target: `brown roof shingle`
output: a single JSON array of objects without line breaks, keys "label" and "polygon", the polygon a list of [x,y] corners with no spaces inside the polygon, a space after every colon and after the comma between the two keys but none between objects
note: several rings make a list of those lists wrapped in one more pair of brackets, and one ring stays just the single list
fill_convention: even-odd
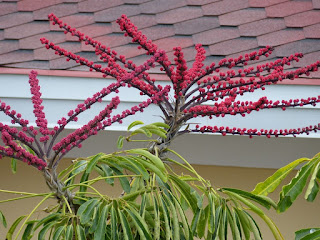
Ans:
[{"label": "brown roof shingle", "polygon": [[[54,0],[48,1],[38,0],[8,1],[0,2],[0,67],[55,69],[68,69],[78,71],[82,71],[86,68],[71,61],[66,62],[64,58],[56,55],[51,51],[46,50],[38,39],[44,37],[82,56],[88,57],[90,61],[99,62],[99,58],[95,55],[94,48],[79,42],[77,37],[63,34],[63,30],[56,26],[50,25],[47,19],[47,15],[53,12],[65,22],[78,30],[112,48],[141,64],[146,59],[143,50],[138,50],[136,44],[132,44],[130,38],[125,38],[115,20],[123,14],[127,14],[140,30],[163,49],[168,51],[169,58],[173,59],[172,47],[181,46],[190,67],[195,54],[194,45],[201,42],[206,50],[207,58],[204,63],[228,57],[233,57],[246,52],[251,52],[267,45],[276,46],[275,53],[271,54],[270,61],[289,55],[296,51],[300,51],[305,54],[308,61],[319,59],[320,45],[320,0],[176,0],[172,1],[164,0]],[[299,67],[300,63],[290,67]]]}]

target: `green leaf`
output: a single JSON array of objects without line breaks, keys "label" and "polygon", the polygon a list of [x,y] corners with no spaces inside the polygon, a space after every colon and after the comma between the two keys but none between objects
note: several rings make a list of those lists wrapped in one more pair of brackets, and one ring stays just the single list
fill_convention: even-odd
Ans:
[{"label": "green leaf", "polygon": [[302,229],[298,231],[295,232],[295,240],[315,240],[319,238],[315,238],[320,236],[320,228],[311,228],[309,229]]},{"label": "green leaf", "polygon": [[117,147],[118,149],[122,149],[123,145],[123,144],[125,137],[120,135],[117,141]]},{"label": "green leaf", "polygon": [[153,197],[154,213],[154,221],[155,225],[154,228],[154,232],[153,236],[155,240],[159,240],[160,238],[160,224],[161,226],[160,217],[160,210],[158,202],[156,197],[154,195]]},{"label": "green leaf", "polygon": [[140,133],[143,134],[148,137],[152,137],[152,133],[147,129],[143,128],[141,128],[134,130],[131,134],[130,136],[132,136]]},{"label": "green leaf", "polygon": [[250,237],[251,227],[250,222],[247,215],[240,209],[234,208],[236,209],[234,209],[240,221],[244,235],[246,240],[250,239]]},{"label": "green leaf", "polygon": [[233,209],[231,211],[228,207],[227,209],[228,210],[227,214],[228,220],[230,227],[233,238],[233,240],[241,240],[241,228],[240,230],[237,224],[237,219],[235,213]]},{"label": "green leaf", "polygon": [[53,236],[52,240],[56,240],[60,239],[61,235],[62,237],[62,233],[65,229],[65,226],[61,226],[57,228],[54,233]]},{"label": "green leaf", "polygon": [[73,225],[68,225],[66,229],[65,240],[72,240],[73,238],[74,231],[73,229]]},{"label": "green leaf", "polygon": [[86,169],[88,162],[85,160],[79,160],[81,161],[77,161],[74,166],[74,170],[72,172],[73,175],[76,175],[82,172]]},{"label": "green leaf", "polygon": [[131,149],[133,150],[129,150],[126,152],[131,153],[141,155],[145,157],[151,161],[155,166],[161,170],[161,171],[166,172],[166,168],[165,168],[164,164],[160,158],[154,155],[148,151],[143,149]]},{"label": "green leaf", "polygon": [[101,203],[99,201],[99,207],[98,205],[95,209],[94,217],[95,216],[92,223],[90,228],[89,229],[89,233],[91,233],[91,234],[95,232],[97,228],[99,222],[100,216],[101,210],[100,212],[101,207]]},{"label": "green leaf", "polygon": [[297,175],[293,178],[289,184],[284,186],[280,194],[280,199],[278,205],[278,210],[279,212],[283,212],[291,206],[293,202],[301,193],[306,184],[308,178],[315,164],[317,164],[320,158],[315,158],[310,161],[310,162],[306,164],[298,171]]},{"label": "green leaf", "polygon": [[255,240],[262,240],[262,238],[260,230],[257,224],[253,218],[248,212],[244,211],[247,215],[249,220],[252,232],[254,234]]},{"label": "green leaf", "polygon": [[215,229],[214,230],[215,224],[214,226],[215,218],[215,208],[214,197],[213,197],[211,192],[210,191],[208,195],[208,199],[209,205],[208,203],[209,208],[208,225],[208,231],[211,233],[213,233]]},{"label": "green leaf", "polygon": [[86,240],[85,231],[84,229],[81,225],[77,225],[76,228],[77,239],[80,240]]},{"label": "green leaf", "polygon": [[13,174],[15,174],[17,171],[17,159],[13,158],[11,160],[11,169]]},{"label": "green leaf", "polygon": [[[38,240],[44,240],[47,238],[45,238],[48,231],[52,229],[55,224],[56,226],[57,222],[52,222],[50,223],[49,223],[43,227],[40,231],[38,235]],[[8,240],[10,240],[9,238]]]},{"label": "green leaf", "polygon": [[21,239],[23,240],[27,240],[31,239],[33,235],[31,234],[33,227],[35,223],[33,220],[32,222],[31,222],[27,224],[25,225],[27,225]]},{"label": "green leaf", "polygon": [[214,228],[215,230],[212,236],[212,239],[216,239],[217,234],[218,236],[220,222],[222,217],[221,217],[223,213],[223,207],[222,209],[221,205],[217,207],[215,211],[215,216],[216,216],[215,220],[215,224]]},{"label": "green leaf", "polygon": [[128,170],[133,170],[131,171],[137,174],[141,174],[145,180],[148,180],[150,176],[150,175],[143,165],[140,162],[140,161],[135,160],[139,157],[125,156],[127,157],[121,157],[121,160],[129,164],[132,167]]},{"label": "green leaf", "polygon": [[111,211],[111,239],[113,240],[117,240],[118,238],[118,232],[117,223],[118,225],[117,216],[117,212],[114,206],[112,206]]},{"label": "green leaf", "polygon": [[132,232],[128,221],[126,216],[118,207],[118,212],[123,231],[123,236],[125,240],[133,240]]},{"label": "green leaf", "polygon": [[99,160],[102,155],[100,152],[99,154],[95,155],[88,163],[86,169],[86,173],[88,173],[86,174],[91,173],[92,170]]},{"label": "green leaf", "polygon": [[84,225],[88,223],[92,217],[94,212],[94,209],[98,203],[98,199],[92,199],[86,208],[80,216],[80,223]]},{"label": "green leaf", "polygon": [[169,129],[171,127],[169,125],[162,122],[154,122],[156,123],[152,123],[152,125],[156,125],[155,126]]},{"label": "green leaf", "polygon": [[167,137],[166,132],[165,134],[162,130],[161,132],[162,129],[156,128],[147,128],[148,130],[149,131],[153,134],[155,134],[162,138],[166,139]]},{"label": "green leaf", "polygon": [[117,174],[115,175],[121,176],[125,176],[123,177],[118,178],[123,189],[126,193],[130,193],[131,188],[130,185],[129,181],[122,172],[117,169],[112,167],[111,169]]},{"label": "green leaf", "polygon": [[145,123],[143,122],[138,120],[133,122],[128,126],[127,131],[128,131],[132,128],[137,125],[141,125]]},{"label": "green leaf", "polygon": [[198,220],[197,223],[197,233],[199,238],[202,238],[204,235],[206,224],[207,219],[206,216],[205,212],[202,208],[200,211],[200,215]]},{"label": "green leaf", "polygon": [[61,216],[60,213],[51,213],[51,214],[42,219],[38,222],[34,228],[34,230],[38,229],[41,225],[45,225],[48,222],[52,222],[58,219],[60,219]]},{"label": "green leaf", "polygon": [[320,163],[318,163],[315,167],[313,171],[313,173],[310,180],[307,190],[305,194],[305,199],[310,202],[313,202],[319,191],[319,186],[317,182],[317,175],[319,171]]},{"label": "green leaf", "polygon": [[[114,175],[112,174],[114,174],[112,169],[106,164],[100,164],[99,166],[102,170],[104,174],[103,177],[110,177]],[[104,180],[109,184],[112,185],[114,184],[114,178],[108,178]]]},{"label": "green leaf", "polygon": [[270,209],[271,206],[275,208],[276,210],[277,206],[276,203],[271,199],[268,197],[261,195],[256,195],[252,193],[237,189],[229,188],[222,188],[222,190],[227,190],[227,191],[235,193],[242,196],[243,197],[254,201],[267,208],[268,209]]},{"label": "green leaf", "polygon": [[130,216],[137,228],[137,232],[138,231],[140,235],[140,239],[143,239],[152,240],[152,238],[150,234],[149,229],[145,221],[144,220],[134,208],[129,205],[128,205],[126,209],[127,212]]},{"label": "green leaf", "polygon": [[188,222],[188,220],[180,203],[177,199],[176,197],[171,194],[170,194],[179,213],[181,221],[184,231],[185,239],[189,240],[188,239],[190,238],[190,228]]},{"label": "green leaf", "polygon": [[164,194],[164,199],[165,199],[168,206],[172,215],[171,219],[172,223],[173,233],[173,239],[175,239],[179,240],[180,238],[180,232],[179,221],[176,208],[175,207],[173,203],[169,197],[166,197]]},{"label": "green leaf", "polygon": [[[89,177],[90,174],[85,172],[82,174],[81,180],[80,178],[80,183],[88,181]],[[87,186],[85,183],[85,186],[81,185],[79,189],[80,192],[86,192],[87,190]]]},{"label": "green leaf", "polygon": [[94,240],[100,240],[105,238],[106,226],[106,220],[107,218],[110,205],[105,205],[102,210],[100,215],[99,220],[96,231],[94,233]]},{"label": "green leaf", "polygon": [[255,188],[252,192],[253,194],[266,196],[277,188],[285,177],[295,168],[303,162],[311,160],[307,158],[300,158],[285,166],[277,170],[273,175],[269,177],[263,182],[257,184]]},{"label": "green leaf", "polygon": [[189,184],[184,181],[173,175],[170,175],[170,178],[178,187],[179,192],[183,195],[186,201],[187,201],[193,212],[193,213],[197,212],[198,206],[198,201],[197,197],[193,194],[194,189],[191,188]]},{"label": "green leaf", "polygon": [[5,217],[1,210],[0,211],[0,224],[1,222],[6,229],[7,226],[7,222]]},{"label": "green leaf", "polygon": [[95,199],[92,199],[88,200],[80,206],[77,212],[77,214],[80,218],[81,217],[83,213],[86,209]]},{"label": "green leaf", "polygon": [[170,214],[168,208],[164,199],[162,196],[162,195],[159,196],[161,201],[162,212],[164,220],[165,228],[165,234],[166,240],[168,240],[172,239],[172,231],[171,233],[169,218],[170,220]]},{"label": "green leaf", "polygon": [[[150,170],[156,174],[163,182],[167,182],[168,181],[168,177],[166,173],[163,173],[161,169],[158,168],[158,167],[151,163],[146,161],[147,160],[142,159],[141,158],[139,162],[146,168]],[[138,159],[137,157],[136,159]]]},{"label": "green leaf", "polygon": [[27,215],[22,215],[24,216],[21,216],[15,220],[13,224],[11,226],[6,236],[6,240],[12,240],[12,237],[15,230],[19,224],[26,216]]}]

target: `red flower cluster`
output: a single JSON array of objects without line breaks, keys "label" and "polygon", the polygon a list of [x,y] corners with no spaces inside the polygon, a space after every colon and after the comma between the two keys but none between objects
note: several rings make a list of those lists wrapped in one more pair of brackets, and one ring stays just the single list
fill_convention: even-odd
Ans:
[{"label": "red flower cluster", "polygon": [[[7,105],[2,101],[0,105],[0,111],[10,117],[13,124],[18,124],[23,130],[16,129],[0,123],[0,130],[5,146],[0,146],[0,156],[10,156],[26,162],[42,170],[48,165],[55,168],[63,156],[74,147],[80,147],[83,141],[116,122],[121,123],[124,118],[143,110],[151,104],[158,105],[164,116],[164,120],[170,127],[168,131],[169,136],[166,141],[170,141],[175,135],[190,132],[233,134],[255,136],[277,136],[296,135],[318,130],[320,125],[310,126],[304,128],[275,130],[236,128],[212,126],[197,126],[193,129],[181,130],[183,125],[193,118],[201,116],[210,118],[231,115],[245,115],[255,111],[272,108],[280,108],[297,107],[307,105],[316,105],[320,100],[320,96],[312,97],[305,99],[295,99],[272,101],[264,97],[256,101],[238,101],[236,97],[259,89],[264,90],[266,86],[277,83],[285,79],[294,79],[304,74],[308,75],[312,72],[317,71],[320,65],[320,61],[292,71],[285,72],[283,67],[297,61],[304,56],[299,53],[271,62],[253,67],[246,67],[248,63],[270,55],[273,51],[273,47],[267,46],[257,51],[236,58],[222,59],[217,64],[213,63],[205,67],[206,52],[200,43],[195,46],[196,53],[195,61],[189,70],[181,47],[174,47],[174,64],[170,61],[166,53],[139,31],[137,27],[123,14],[117,21],[121,30],[137,44],[139,49],[145,50],[148,59],[142,64],[138,66],[113,50],[63,22],[53,14],[49,14],[49,20],[63,29],[65,34],[70,34],[94,48],[95,53],[106,66],[95,63],[62,48],[45,38],[40,39],[47,49],[53,49],[56,54],[65,56],[67,61],[72,60],[87,67],[92,71],[100,72],[104,78],[108,76],[117,79],[115,83],[110,84],[81,103],[74,109],[69,111],[68,116],[60,118],[53,130],[48,130],[48,124],[43,108],[39,84],[36,71],[31,71],[29,80],[36,123],[42,136],[38,136],[38,131]],[[58,136],[71,121],[77,121],[78,115],[85,111],[111,93],[118,93],[121,88],[126,86],[138,89],[140,94],[149,97],[146,101],[123,112],[112,116],[112,112],[120,103],[119,97],[114,97],[111,101],[100,113],[87,123],[64,138],[57,142]],[[166,74],[171,81],[174,93],[173,98],[168,96],[171,86],[157,85],[147,72],[157,64],[160,65],[160,70]],[[235,71],[234,67],[245,67]],[[35,156],[26,150],[31,149]],[[214,102],[210,105],[206,102]]]}]

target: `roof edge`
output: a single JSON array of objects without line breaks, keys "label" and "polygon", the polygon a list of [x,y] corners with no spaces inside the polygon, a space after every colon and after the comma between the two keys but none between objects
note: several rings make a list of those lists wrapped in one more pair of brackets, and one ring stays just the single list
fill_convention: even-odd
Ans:
[{"label": "roof edge", "polygon": [[[53,70],[35,69],[38,73],[38,75],[48,76],[67,77],[71,77],[92,78],[105,78],[100,75],[102,74],[97,72],[83,71],[60,70]],[[278,83],[278,84],[285,85],[312,85],[319,86],[320,84],[320,79],[316,78],[298,78],[300,79],[290,80],[283,80],[283,81]],[[14,68],[0,68],[0,75],[3,74],[28,75],[32,69]],[[149,73],[150,77],[158,81],[169,81],[168,77],[164,74],[158,73]],[[112,77],[108,76],[106,78],[112,79]]]}]

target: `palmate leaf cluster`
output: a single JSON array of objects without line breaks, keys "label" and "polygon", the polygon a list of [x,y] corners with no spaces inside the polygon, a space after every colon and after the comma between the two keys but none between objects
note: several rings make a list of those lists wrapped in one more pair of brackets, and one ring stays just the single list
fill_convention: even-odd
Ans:
[{"label": "palmate leaf cluster", "polygon": [[[143,148],[123,150],[110,154],[101,153],[88,158],[74,160],[72,165],[60,172],[58,177],[74,195],[72,204],[62,198],[59,204],[51,209],[46,217],[38,219],[34,217],[34,212],[40,209],[34,209],[30,215],[19,217],[8,230],[7,239],[19,239],[20,234],[25,239],[30,239],[34,236],[39,239],[97,239],[175,239],[190,240],[195,238],[208,239],[262,239],[262,234],[255,218],[260,217],[271,229],[276,239],[283,239],[280,232],[269,217],[264,213],[264,209],[276,208],[276,204],[269,198],[265,196],[231,188],[223,188],[215,190],[208,181],[204,180],[187,161],[171,149],[167,149],[167,156],[164,163],[158,156]],[[156,124],[145,125],[133,131],[126,137],[119,137],[130,141],[136,134],[144,134],[151,138],[157,137],[166,131],[166,124]],[[123,192],[117,195],[113,192],[104,191],[104,184],[111,186],[120,186]],[[173,169],[177,167],[182,168],[183,174],[178,174]],[[50,193],[43,196],[42,202],[54,195]],[[129,129],[143,123],[138,121],[129,126]],[[156,139],[147,139],[151,145]],[[122,147],[121,141],[118,141],[118,147]],[[1,217],[4,224],[5,218]]]},{"label": "palmate leaf cluster", "polygon": [[[300,167],[296,174],[294,178],[292,178],[290,182],[282,187],[277,207],[278,212],[284,212],[292,205],[299,195],[305,191],[304,197],[307,201],[312,202],[314,201],[319,191],[320,171],[319,172],[320,162],[320,152],[312,158],[302,158],[298,159],[283,167],[277,170],[273,175],[268,178],[263,182],[259,183],[256,187],[251,193],[266,196],[273,191],[282,184],[282,181],[287,177],[289,173],[293,171],[298,167]],[[296,232],[296,240],[312,240],[319,239],[320,235],[320,228],[310,228],[308,229],[303,229]]]}]

